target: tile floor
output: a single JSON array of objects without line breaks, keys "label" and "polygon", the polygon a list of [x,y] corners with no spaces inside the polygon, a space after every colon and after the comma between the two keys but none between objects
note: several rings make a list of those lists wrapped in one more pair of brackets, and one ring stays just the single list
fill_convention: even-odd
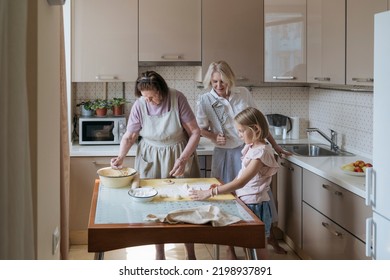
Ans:
[{"label": "tile floor", "polygon": [[[155,256],[155,249],[154,245],[149,245],[145,246],[141,246],[109,251],[104,254],[104,259],[109,260],[154,260]],[[287,254],[276,254],[271,246],[267,245],[269,260],[300,260],[299,256],[295,254],[293,250],[288,245],[282,241],[280,241],[280,245],[287,251]],[[185,260],[185,250],[183,244],[165,244],[166,260]],[[74,245],[70,247],[69,258],[71,260],[92,260],[95,254],[87,252],[87,245]],[[195,244],[195,250],[197,259],[202,260],[214,260],[214,249],[213,245],[207,244]],[[219,259],[226,260],[226,246],[219,246]],[[245,254],[243,248],[235,248],[236,254],[239,259],[245,260]]]}]

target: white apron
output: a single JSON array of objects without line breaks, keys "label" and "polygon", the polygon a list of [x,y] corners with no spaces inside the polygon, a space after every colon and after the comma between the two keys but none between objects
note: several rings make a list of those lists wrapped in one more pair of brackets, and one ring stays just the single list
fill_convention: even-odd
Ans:
[{"label": "white apron", "polygon": [[[139,133],[142,138],[137,147],[137,155],[135,161],[135,168],[139,173],[141,178],[167,178],[174,165],[177,158],[179,158],[188,141],[188,135],[182,126],[180,121],[176,91],[172,90],[170,93],[171,106],[169,111],[158,116],[150,116],[147,111],[146,102],[143,98],[140,99],[141,111],[143,118],[142,128]],[[200,178],[200,172],[196,152],[188,159],[183,177],[190,178]]]}]

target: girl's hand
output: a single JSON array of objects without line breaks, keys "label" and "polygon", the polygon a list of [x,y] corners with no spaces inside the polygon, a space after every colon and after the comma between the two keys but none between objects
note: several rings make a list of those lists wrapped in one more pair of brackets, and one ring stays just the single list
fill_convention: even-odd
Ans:
[{"label": "girl's hand", "polygon": [[213,189],[217,187],[221,186],[221,184],[211,184],[211,187],[210,185],[209,190]]},{"label": "girl's hand", "polygon": [[211,197],[211,190],[190,190],[189,193],[190,198],[193,200],[205,200]]}]

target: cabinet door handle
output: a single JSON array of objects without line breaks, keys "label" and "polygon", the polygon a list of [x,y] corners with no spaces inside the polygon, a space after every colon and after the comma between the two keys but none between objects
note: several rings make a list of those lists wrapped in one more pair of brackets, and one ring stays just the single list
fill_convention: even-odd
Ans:
[{"label": "cabinet door handle", "polygon": [[324,227],[330,232],[334,235],[338,237],[341,237],[342,235],[343,234],[335,230],[333,230],[331,229],[329,224],[325,222],[322,222],[322,226]]},{"label": "cabinet door handle", "polygon": [[352,78],[352,81],[359,82],[374,82],[374,79],[372,78]]},{"label": "cabinet door handle", "polygon": [[92,164],[97,165],[106,165],[106,166],[111,164],[106,162],[92,161]]},{"label": "cabinet door handle", "polygon": [[107,81],[113,80],[117,80],[117,77],[116,76],[108,75],[98,75],[94,78],[97,80],[109,80]]},{"label": "cabinet door handle", "polygon": [[276,80],[294,80],[297,78],[293,76],[273,76],[273,79]]},{"label": "cabinet door handle", "polygon": [[287,164],[283,162],[282,162],[279,164],[286,168],[290,171],[294,171],[294,168],[292,167],[287,166]]},{"label": "cabinet door handle", "polygon": [[182,56],[178,55],[163,55],[162,54],[161,59],[170,60],[178,60],[182,59]]},{"label": "cabinet door handle", "polygon": [[314,77],[314,80],[319,81],[329,81],[332,79],[329,77]]}]

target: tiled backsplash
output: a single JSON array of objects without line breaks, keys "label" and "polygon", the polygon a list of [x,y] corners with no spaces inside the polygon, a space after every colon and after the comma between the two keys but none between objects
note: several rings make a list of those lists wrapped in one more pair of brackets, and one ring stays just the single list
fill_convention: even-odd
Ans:
[{"label": "tiled backsplash", "polygon": [[[372,155],[372,122],[373,94],[366,92],[354,92],[304,87],[291,87],[270,85],[270,86],[250,88],[257,106],[264,114],[277,113],[289,116],[300,117],[300,138],[307,138],[305,130],[309,126],[318,128],[327,133],[330,128],[338,132],[338,145],[345,149],[361,153],[368,156]],[[140,67],[139,71],[154,70],[163,76],[170,87],[175,88],[185,94],[191,106],[195,110],[197,100],[200,94],[205,92],[201,84],[194,80],[199,71],[198,67],[178,66],[158,66],[154,67]],[[123,95],[132,102],[127,105],[125,114],[128,115],[131,107],[131,103],[135,102],[133,81],[124,83],[73,83],[73,105],[88,99],[122,97]],[[74,105],[74,112],[80,115],[80,108]]]},{"label": "tiled backsplash", "polygon": [[319,128],[325,132],[329,132],[329,128],[335,130],[338,134],[338,144],[344,149],[361,153],[369,157],[372,155],[373,137],[372,138],[373,130],[373,92],[355,92],[324,89],[317,89],[311,88],[309,95],[309,114],[310,126]]}]

